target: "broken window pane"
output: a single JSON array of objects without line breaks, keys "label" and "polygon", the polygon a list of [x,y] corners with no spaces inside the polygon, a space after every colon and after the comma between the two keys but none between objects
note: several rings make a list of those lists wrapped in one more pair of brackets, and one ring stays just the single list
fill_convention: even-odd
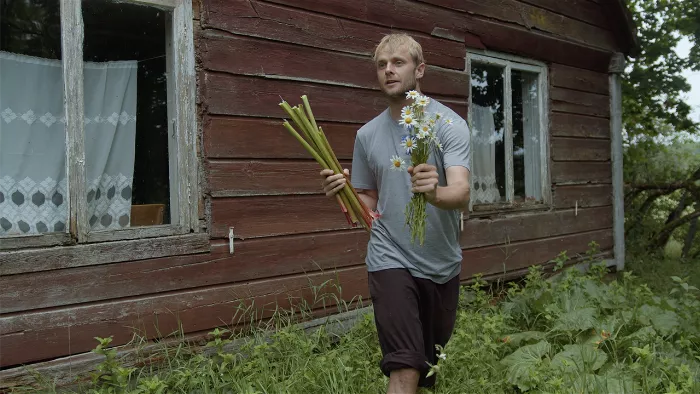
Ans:
[{"label": "broken window pane", "polygon": [[504,142],[505,126],[504,83],[504,68],[498,66],[475,63],[471,64],[471,88],[472,144],[473,167],[472,171],[473,185],[471,197],[474,204],[506,202],[506,193],[505,146]]},{"label": "broken window pane", "polygon": [[82,5],[85,30],[84,55],[84,75],[86,178],[89,227],[91,231],[110,230],[139,226],[177,223],[171,216],[171,190],[171,179],[177,179],[171,172],[177,167],[172,164],[176,155],[172,154],[174,139],[168,138],[168,103],[166,41],[167,12],[159,8],[107,0],[83,0]]},{"label": "broken window pane", "polygon": [[542,200],[540,144],[540,112],[538,82],[538,74],[524,71],[513,70],[511,74],[513,137],[514,192],[515,202],[532,201],[538,201]]},{"label": "broken window pane", "polygon": [[66,139],[61,51],[60,4],[58,0],[0,0],[0,236],[26,235],[68,231],[68,200],[66,172]]}]

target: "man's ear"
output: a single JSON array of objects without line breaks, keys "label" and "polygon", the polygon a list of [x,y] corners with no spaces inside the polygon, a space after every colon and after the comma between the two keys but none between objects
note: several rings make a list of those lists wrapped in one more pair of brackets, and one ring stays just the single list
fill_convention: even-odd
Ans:
[{"label": "man's ear", "polygon": [[425,68],[426,67],[425,63],[421,63],[416,69],[416,79],[419,79],[423,77],[424,76]]}]

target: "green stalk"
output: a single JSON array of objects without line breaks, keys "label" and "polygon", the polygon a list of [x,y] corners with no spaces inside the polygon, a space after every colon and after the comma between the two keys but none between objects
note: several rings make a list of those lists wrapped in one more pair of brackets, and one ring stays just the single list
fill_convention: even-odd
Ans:
[{"label": "green stalk", "polygon": [[296,125],[302,132],[308,141],[308,145],[313,145],[316,151],[320,151],[315,141],[304,126],[304,122],[299,118],[299,114],[295,111],[296,107],[292,108],[285,100],[280,105],[290,116]]},{"label": "green stalk", "polygon": [[311,108],[310,104],[306,95],[302,95],[304,96],[301,96],[303,102],[309,118],[314,128],[314,129],[318,130],[319,129],[317,125],[313,114]]},{"label": "green stalk", "polygon": [[306,149],[316,160],[320,164],[325,168],[331,169],[322,157],[305,141],[291,125],[288,121],[284,121],[283,125]]}]

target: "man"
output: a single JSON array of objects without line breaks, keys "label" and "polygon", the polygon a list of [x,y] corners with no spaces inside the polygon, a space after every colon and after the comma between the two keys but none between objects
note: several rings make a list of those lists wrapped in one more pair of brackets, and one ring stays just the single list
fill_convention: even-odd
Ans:
[{"label": "man", "polygon": [[[354,148],[351,180],[363,202],[382,216],[373,223],[367,252],[368,281],[383,358],[379,367],[389,379],[388,393],[415,393],[418,387],[433,387],[435,377],[426,378],[430,363],[434,365],[437,361],[435,345],[445,346],[454,329],[459,293],[459,277],[462,256],[459,241],[461,211],[469,205],[469,131],[466,122],[449,108],[431,98],[427,111],[431,113],[441,112],[444,119],[452,118],[452,125],[439,121],[436,130],[444,150],[432,153],[429,162],[400,172],[391,171],[390,158],[396,154],[410,164],[410,156],[400,146],[401,138],[409,133],[399,123],[402,108],[410,103],[406,93],[412,90],[420,91],[419,80],[423,77],[426,67],[420,45],[408,35],[392,34],[383,38],[376,48],[374,58],[379,86],[391,104],[387,109],[362,127],[357,133]],[[425,244],[411,243],[409,227],[405,226],[404,210],[413,192],[425,193],[428,202]],[[322,170],[323,188],[328,196],[334,196],[345,184],[350,173],[333,174],[332,170]]]}]

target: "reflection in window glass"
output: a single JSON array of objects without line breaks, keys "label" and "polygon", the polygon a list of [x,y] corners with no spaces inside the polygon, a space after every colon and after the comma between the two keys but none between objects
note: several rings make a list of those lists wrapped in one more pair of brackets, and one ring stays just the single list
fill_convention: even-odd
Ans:
[{"label": "reflection in window glass", "polygon": [[60,4],[58,0],[0,0],[0,236],[26,235],[68,231],[68,199],[66,175],[66,137],[63,96],[63,81],[61,57]]},{"label": "reflection in window glass", "polygon": [[540,116],[538,84],[538,75],[534,73],[516,70],[512,70],[511,74],[513,137],[514,195],[516,201],[540,201],[542,197],[541,192],[540,127]]},{"label": "reflection in window glass", "polygon": [[147,225],[169,224],[175,222],[171,217],[170,156],[169,152],[166,59],[166,12],[154,7],[113,1],[90,0],[82,2],[85,31],[84,56],[85,136],[88,218],[91,231],[110,230]]},{"label": "reflection in window glass", "polygon": [[504,141],[505,128],[504,81],[504,69],[496,66],[471,63],[471,96],[472,105],[470,109],[472,118],[472,145],[473,167],[472,175],[473,179],[473,188],[471,192],[472,201],[477,204],[505,202],[506,196],[505,146]]}]

